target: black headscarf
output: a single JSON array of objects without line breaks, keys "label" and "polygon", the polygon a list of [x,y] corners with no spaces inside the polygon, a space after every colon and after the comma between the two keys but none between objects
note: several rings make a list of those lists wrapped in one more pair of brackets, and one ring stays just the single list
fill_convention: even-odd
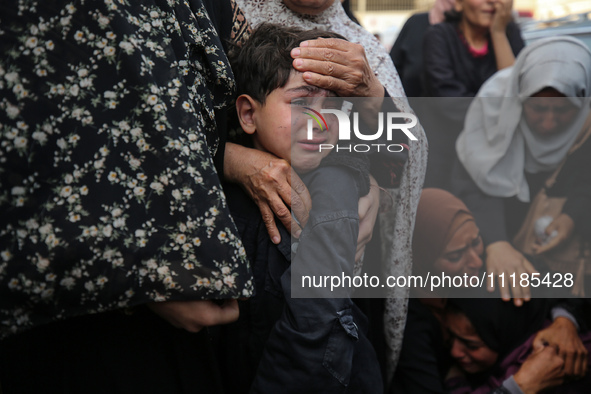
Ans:
[{"label": "black headscarf", "polygon": [[493,297],[486,290],[478,288],[466,290],[466,298],[448,300],[449,307],[457,309],[464,313],[471,322],[478,334],[488,347],[499,353],[499,362],[503,358],[535,332],[541,329],[547,315],[548,307],[548,299],[533,299],[524,303],[521,307],[517,307],[511,302],[503,301],[496,291]]}]

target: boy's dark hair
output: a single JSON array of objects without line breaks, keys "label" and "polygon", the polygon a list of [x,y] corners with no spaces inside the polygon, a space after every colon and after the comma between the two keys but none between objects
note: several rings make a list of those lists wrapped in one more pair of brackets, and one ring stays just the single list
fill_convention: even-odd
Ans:
[{"label": "boy's dark hair", "polygon": [[334,33],[317,29],[311,30],[303,30],[299,28],[281,26],[268,23],[263,23],[253,31],[249,39],[240,47],[236,46],[230,50],[228,55],[236,81],[238,94],[247,94],[263,104],[266,98],[273,90],[285,86],[293,69],[293,59],[290,54],[292,49],[298,47],[301,42],[321,38],[336,38],[345,39],[341,35]]}]

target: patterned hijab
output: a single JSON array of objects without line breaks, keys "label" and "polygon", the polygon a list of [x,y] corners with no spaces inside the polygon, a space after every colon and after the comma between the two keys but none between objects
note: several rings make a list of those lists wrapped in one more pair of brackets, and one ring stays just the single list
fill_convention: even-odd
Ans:
[{"label": "patterned hijab", "polygon": [[[463,130],[456,143],[458,157],[479,188],[488,195],[502,197],[516,196],[522,202],[530,201],[529,189],[524,172],[534,173],[556,169],[564,158],[578,135],[588,115],[591,90],[591,52],[580,40],[564,36],[539,40],[528,46],[519,54],[514,66],[497,72],[483,85],[468,111]],[[530,130],[522,115],[523,102],[544,88],[553,88],[568,97],[581,110],[566,130],[551,136],[539,136]]]}]

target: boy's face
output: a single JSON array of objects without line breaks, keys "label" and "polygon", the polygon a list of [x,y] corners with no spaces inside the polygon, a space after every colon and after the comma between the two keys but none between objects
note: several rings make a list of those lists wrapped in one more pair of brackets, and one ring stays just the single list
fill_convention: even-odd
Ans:
[{"label": "boy's face", "polygon": [[[341,109],[340,101],[333,92],[315,87],[306,83],[301,73],[293,71],[290,76],[285,86],[274,90],[266,98],[265,105],[255,102],[256,109],[252,112],[255,129],[253,136],[256,148],[272,153],[278,157],[287,160],[296,171],[304,173],[318,167],[322,159],[330,153],[330,149],[323,146],[320,150],[320,144],[326,144],[335,145],[338,138],[338,124],[336,116],[329,114],[322,114],[329,128],[321,127],[307,114],[312,112],[307,107],[319,112],[324,108]],[[308,119],[312,120],[313,129],[312,140],[308,139]]]}]

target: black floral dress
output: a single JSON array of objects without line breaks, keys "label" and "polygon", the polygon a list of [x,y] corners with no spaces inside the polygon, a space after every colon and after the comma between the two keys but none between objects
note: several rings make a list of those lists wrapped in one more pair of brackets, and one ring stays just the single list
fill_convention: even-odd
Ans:
[{"label": "black floral dress", "polygon": [[78,1],[22,0],[0,5],[0,207],[0,337],[58,319],[128,307],[154,301],[249,297],[252,292],[251,272],[225,201],[213,160],[221,149],[218,124],[223,108],[231,101],[234,89],[233,76],[222,48],[222,43],[200,1],[132,0]]}]

